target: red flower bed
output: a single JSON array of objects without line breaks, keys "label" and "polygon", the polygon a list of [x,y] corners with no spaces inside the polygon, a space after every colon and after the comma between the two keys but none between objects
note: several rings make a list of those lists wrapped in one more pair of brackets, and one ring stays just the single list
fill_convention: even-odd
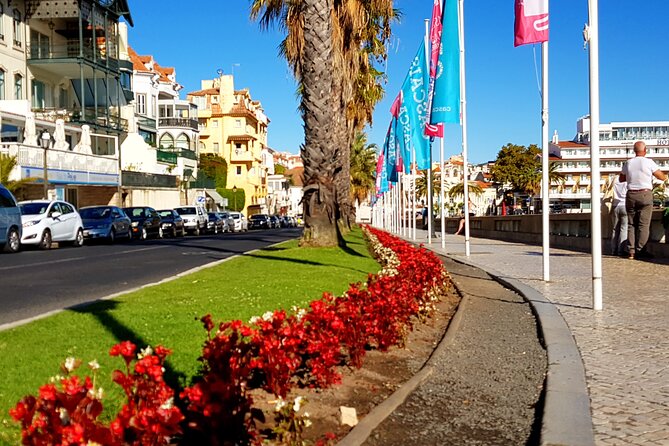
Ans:
[{"label": "red flower bed", "polygon": [[[307,308],[288,315],[283,309],[245,323],[240,321],[222,322],[217,327],[209,315],[201,318],[208,335],[201,355],[202,372],[193,385],[179,392],[184,413],[170,404],[173,392],[162,380],[162,363],[169,351],[159,346],[154,353],[135,360],[135,347],[130,343],[122,343],[112,348],[111,355],[124,357],[127,372],[115,372],[114,381],[125,389],[128,401],[109,428],[96,421],[102,409],[100,401],[89,396],[91,389],[90,381],[63,382],[61,391],[51,385],[41,388],[39,398],[25,397],[11,413],[22,424],[24,444],[77,444],[88,441],[109,444],[158,445],[179,439],[182,444],[260,444],[263,439],[256,427],[256,422],[262,419],[262,411],[254,408],[251,392],[258,388],[284,399],[294,386],[324,388],[340,382],[339,365],[360,367],[368,347],[384,350],[403,343],[415,320],[429,315],[441,292],[450,285],[450,280],[437,256],[422,248],[417,248],[389,234],[369,227],[364,227],[370,248],[383,267],[379,274],[369,275],[366,284],[352,284],[344,295],[337,297],[326,293]],[[65,421],[60,415],[63,407],[70,417]]]}]

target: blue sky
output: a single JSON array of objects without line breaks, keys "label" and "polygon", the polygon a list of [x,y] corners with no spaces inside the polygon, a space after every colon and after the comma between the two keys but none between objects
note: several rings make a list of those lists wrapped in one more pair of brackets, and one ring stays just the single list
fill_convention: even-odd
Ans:
[{"label": "blue sky", "polygon": [[[176,67],[178,81],[189,91],[200,89],[200,79],[213,79],[219,67],[227,74],[234,72],[236,89],[249,88],[253,98],[261,101],[270,120],[269,145],[276,150],[297,153],[304,138],[293,77],[284,60],[279,57],[277,48],[283,36],[279,29],[263,30],[249,19],[249,0],[198,0],[185,7],[183,2],[174,0],[151,1],[129,0],[135,27],[129,30],[130,45],[141,55],[152,54],[160,65]],[[472,163],[494,160],[500,148],[508,142],[525,145],[541,143],[540,100],[539,92],[541,51],[539,44],[513,48],[513,0],[465,0],[465,33],[469,158]],[[669,35],[666,31],[669,3],[664,0],[646,0],[632,3],[621,0],[600,1],[600,44],[601,122],[622,121],[669,120]],[[550,6],[549,89],[550,136],[556,129],[561,140],[573,138],[577,119],[588,113],[588,52],[583,49],[582,29],[587,19],[587,0],[553,1]],[[395,4],[403,13],[401,23],[395,25],[387,66],[386,98],[379,104],[374,114],[374,126],[368,130],[369,141],[382,145],[390,118],[389,108],[399,89],[424,34],[424,19],[430,17],[432,0],[396,0]],[[449,125],[446,134],[446,156],[461,152],[460,126]]]}]

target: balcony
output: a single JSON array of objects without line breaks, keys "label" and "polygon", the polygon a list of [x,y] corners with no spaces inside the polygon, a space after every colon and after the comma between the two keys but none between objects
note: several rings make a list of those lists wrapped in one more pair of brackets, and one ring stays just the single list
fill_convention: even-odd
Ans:
[{"label": "balcony", "polygon": [[198,120],[189,118],[167,117],[159,118],[158,125],[159,128],[169,127],[170,128],[181,128],[194,130],[198,130]]},{"label": "balcony", "polygon": [[82,59],[87,62],[103,67],[116,72],[119,71],[119,60],[107,57],[105,46],[99,47],[83,46],[76,42],[72,42],[62,45],[32,45],[28,46],[28,62],[41,64],[50,63],[70,63]]},{"label": "balcony", "polygon": [[[54,108],[33,108],[32,111],[35,115],[36,119],[40,119],[52,122],[54,122],[58,119],[62,119],[66,122],[86,124],[127,132],[128,128],[128,121],[117,116],[110,115],[106,115],[107,109],[104,107],[84,107],[84,116],[82,116],[80,108],[69,109],[65,108]],[[95,115],[97,111],[98,116]]]},{"label": "balcony", "polygon": [[39,147],[13,143],[0,144],[0,153],[17,157],[20,179],[44,179],[44,171],[45,155],[46,159],[48,181],[53,184],[113,185],[119,185],[119,178],[118,159],[113,157],[80,153],[67,150],[48,149],[45,154],[45,150]]},{"label": "balcony", "polygon": [[[198,157],[195,151],[189,149],[172,147],[160,147],[157,152],[161,152],[169,154],[174,154],[175,157],[188,159],[197,161]],[[162,162],[167,162],[166,160]]]},{"label": "balcony", "polygon": [[256,158],[251,150],[240,149],[234,148],[231,152],[231,156],[230,161],[234,163],[235,162],[241,163],[242,162],[247,163],[251,163],[255,160],[256,161],[261,161],[257,156]]},{"label": "balcony", "polygon": [[154,130],[157,128],[156,125],[156,119],[147,117],[148,116],[141,115],[137,115],[136,118],[137,118],[137,122],[140,127],[144,129]]},{"label": "balcony", "polygon": [[177,155],[175,152],[162,150],[163,149],[159,149],[156,151],[157,157],[157,161],[160,162],[175,165],[177,164]]}]

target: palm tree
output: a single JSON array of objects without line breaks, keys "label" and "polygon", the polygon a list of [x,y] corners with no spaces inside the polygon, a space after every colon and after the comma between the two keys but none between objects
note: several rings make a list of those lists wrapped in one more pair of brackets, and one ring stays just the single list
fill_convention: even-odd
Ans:
[{"label": "palm tree", "polygon": [[[339,163],[335,171],[337,211],[348,221],[352,209],[349,202],[350,172],[350,149],[357,131],[361,131],[365,124],[370,123],[374,107],[383,96],[383,74],[373,68],[373,62],[385,60],[387,50],[386,45],[390,38],[390,23],[400,15],[392,8],[393,0],[334,0],[332,14],[333,57],[332,112],[337,118],[330,129],[339,151]],[[293,70],[302,91],[303,67],[300,63],[304,58],[306,17],[303,0],[252,0],[251,17],[260,21],[261,26],[266,27],[275,22],[288,34],[280,46],[280,51]]]},{"label": "palm tree", "polygon": [[12,172],[18,164],[16,156],[12,156],[5,154],[0,154],[0,182],[11,192],[16,195],[19,190],[27,184],[35,181],[35,178],[26,178],[16,181],[10,180],[9,177]]},{"label": "palm tree", "polygon": [[[427,199],[428,191],[428,171],[427,169],[423,171],[420,171],[419,175],[416,179],[416,198],[421,199],[425,196]],[[432,175],[432,194],[439,194],[441,190],[441,173],[433,170]]]},{"label": "palm tree", "polygon": [[[460,196],[464,196],[464,182],[454,184],[448,191],[448,195],[452,198],[455,198]],[[468,181],[468,193],[473,194],[478,196],[483,194],[483,190],[476,182]]]},{"label": "palm tree", "polygon": [[377,144],[367,144],[367,135],[361,132],[357,134],[351,149],[350,172],[350,198],[353,203],[363,203],[375,189],[375,180],[376,158]]}]

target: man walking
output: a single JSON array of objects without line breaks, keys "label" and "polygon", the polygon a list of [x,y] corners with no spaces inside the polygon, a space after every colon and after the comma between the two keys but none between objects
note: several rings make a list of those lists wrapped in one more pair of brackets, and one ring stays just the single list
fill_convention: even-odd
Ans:
[{"label": "man walking", "polygon": [[637,141],[634,145],[635,157],[627,161],[623,166],[619,180],[623,182],[627,181],[628,187],[626,199],[626,207],[628,218],[628,237],[629,259],[651,257],[645,248],[648,240],[652,213],[653,198],[652,191],[653,186],[652,181],[653,176],[664,182],[667,177],[653,160],[646,158],[646,144],[642,141]]},{"label": "man walking", "polygon": [[611,211],[612,219],[611,251],[613,255],[622,255],[627,252],[628,224],[628,219],[626,207],[627,183],[620,181],[619,177],[616,177],[613,184],[613,198]]}]

